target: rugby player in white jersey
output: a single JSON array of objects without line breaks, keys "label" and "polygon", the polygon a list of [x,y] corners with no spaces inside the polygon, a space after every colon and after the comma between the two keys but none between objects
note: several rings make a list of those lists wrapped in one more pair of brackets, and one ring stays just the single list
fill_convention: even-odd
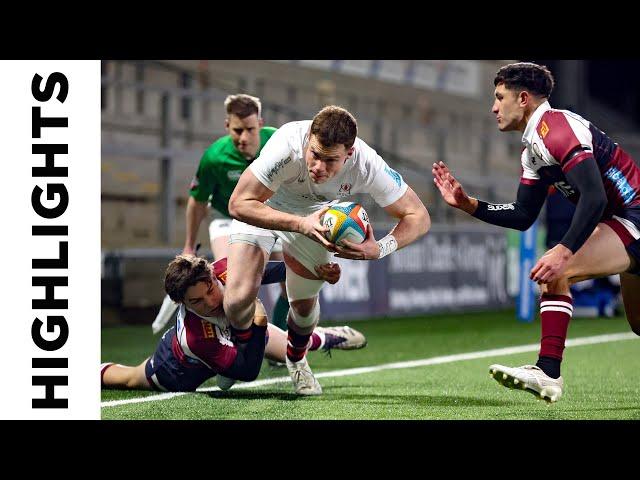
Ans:
[{"label": "rugby player in white jersey", "polygon": [[[423,203],[397,172],[390,168],[376,152],[357,136],[357,125],[353,115],[339,106],[326,106],[311,120],[287,123],[277,130],[263,148],[259,156],[243,173],[229,201],[229,213],[236,219],[232,223],[228,256],[229,268],[224,308],[238,339],[248,339],[255,308],[255,300],[267,259],[277,239],[282,239],[286,268],[286,286],[289,302],[287,364],[297,395],[319,395],[323,390],[310,369],[305,357],[311,333],[318,322],[320,311],[318,296],[324,282],[315,273],[317,266],[328,262],[333,252],[342,258],[361,260],[377,260],[411,243],[427,232],[430,227],[430,217]],[[347,244],[341,248],[327,241],[320,219],[331,204],[359,193],[367,193],[392,217],[399,220],[393,229],[378,242],[375,238],[370,226],[363,244]]]}]

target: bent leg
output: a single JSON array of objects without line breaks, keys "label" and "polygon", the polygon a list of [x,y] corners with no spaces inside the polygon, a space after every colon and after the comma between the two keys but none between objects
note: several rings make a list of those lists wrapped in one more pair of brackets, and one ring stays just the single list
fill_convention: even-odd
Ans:
[{"label": "bent leg", "polygon": [[148,358],[139,365],[135,367],[116,364],[109,366],[103,371],[102,378],[102,384],[103,388],[123,389],[136,389],[151,390],[151,388],[145,374],[145,366],[148,360]]},{"label": "bent leg", "polygon": [[577,251],[569,261],[564,276],[572,284],[583,280],[607,276],[624,272],[630,268],[632,260],[627,251],[624,244],[616,232],[607,224],[599,223],[584,245]]},{"label": "bent leg", "polygon": [[241,330],[249,329],[252,323],[255,309],[255,301],[262,279],[263,272],[267,261],[268,252],[257,245],[241,242],[229,244],[226,287],[224,294],[223,307],[232,327]]},{"label": "bent leg", "polygon": [[572,256],[562,277],[547,284],[542,285],[542,295],[540,301],[541,333],[541,346],[537,364],[549,377],[558,378],[569,325],[573,312],[572,298],[570,292],[570,285],[586,279],[602,277],[622,272],[628,268],[631,260],[622,241],[609,225],[600,222],[582,247]]}]

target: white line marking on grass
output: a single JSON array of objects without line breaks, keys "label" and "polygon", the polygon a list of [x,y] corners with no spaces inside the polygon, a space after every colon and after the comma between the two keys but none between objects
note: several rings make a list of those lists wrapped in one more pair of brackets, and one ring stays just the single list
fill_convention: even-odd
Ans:
[{"label": "white line marking on grass", "polygon": [[[363,367],[317,373],[315,374],[316,378],[323,378],[356,375],[394,369],[402,369],[448,363],[467,360],[537,351],[540,347],[539,343],[532,344],[442,356],[418,360],[391,363],[368,367]],[[566,340],[566,347],[571,347],[635,339],[639,337],[630,331],[626,333],[609,334]],[[128,399],[101,402],[101,407],[112,407],[121,405],[164,400],[187,394],[190,392],[175,392]],[[285,376],[238,384],[233,387],[234,390],[257,387],[272,384],[287,382],[291,381],[289,376]],[[220,391],[219,387],[198,388],[197,392]]]}]

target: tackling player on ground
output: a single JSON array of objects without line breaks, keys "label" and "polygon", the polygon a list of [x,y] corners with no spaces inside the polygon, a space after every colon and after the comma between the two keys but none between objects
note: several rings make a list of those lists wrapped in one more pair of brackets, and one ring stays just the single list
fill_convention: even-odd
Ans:
[{"label": "tackling player on ground", "polygon": [[[286,333],[273,324],[267,325],[267,315],[260,301],[256,299],[256,308],[251,327],[253,335],[249,341],[239,344],[235,341],[222,307],[224,284],[227,276],[226,257],[211,264],[206,259],[188,255],[179,255],[168,266],[165,276],[165,290],[172,300],[179,304],[175,325],[164,333],[154,354],[136,367],[110,363],[101,364],[102,388],[153,389],[163,391],[193,391],[206,380],[217,375],[218,386],[225,391],[237,380],[249,381],[257,378],[264,356],[280,362],[285,362],[286,346]],[[366,347],[366,340],[361,333],[348,327],[315,328],[309,343],[309,349],[329,351],[334,348],[348,350]],[[269,262],[261,283],[276,283],[284,280],[285,270],[283,262]],[[339,264],[320,265],[318,272],[321,277],[331,283],[336,283],[340,276]]]},{"label": "tackling player on ground", "polygon": [[500,131],[522,131],[523,150],[521,155],[522,173],[516,201],[510,204],[494,205],[467,195],[443,161],[433,165],[434,182],[447,203],[491,224],[526,231],[536,219],[546,198],[548,186],[552,185],[577,206],[569,229],[559,244],[546,252],[530,271],[530,278],[541,285],[540,311],[542,336],[537,364],[513,368],[497,365],[490,365],[491,376],[507,387],[524,389],[552,403],[561,397],[564,386],[560,369],[568,326],[573,310],[569,285],[587,279],[620,273],[622,295],[628,322],[635,333],[640,334],[640,169],[623,149],[590,122],[571,111],[553,109],[548,101],[554,85],[552,74],[546,67],[530,63],[517,63],[502,67],[494,78],[495,100],[492,109]]}]

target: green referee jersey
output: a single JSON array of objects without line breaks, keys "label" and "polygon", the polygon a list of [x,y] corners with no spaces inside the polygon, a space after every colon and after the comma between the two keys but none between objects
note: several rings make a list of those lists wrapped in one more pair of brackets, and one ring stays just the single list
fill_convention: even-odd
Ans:
[{"label": "green referee jersey", "polygon": [[[241,175],[250,163],[237,149],[234,145],[230,135],[226,135],[220,138],[208,147],[201,158],[197,172],[189,188],[189,194],[196,200],[202,202],[210,201],[211,207],[229,218],[228,205],[229,199]],[[277,129],[273,127],[263,127],[260,131],[260,145],[256,157],[271,136]]]}]

